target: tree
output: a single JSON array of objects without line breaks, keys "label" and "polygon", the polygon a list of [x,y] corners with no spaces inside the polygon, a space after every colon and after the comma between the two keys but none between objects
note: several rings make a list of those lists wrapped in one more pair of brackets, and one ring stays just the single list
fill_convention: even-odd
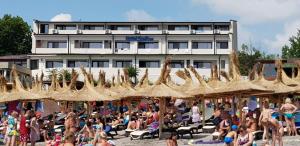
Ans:
[{"label": "tree", "polygon": [[289,41],[290,43],[290,47],[286,45],[285,44],[282,48],[282,58],[286,59],[291,58],[300,58],[300,31],[299,29],[296,36],[294,36],[290,37]]},{"label": "tree", "polygon": [[63,78],[64,76],[66,81],[71,81],[71,72],[68,70],[64,69],[60,71],[58,78],[58,79],[61,83],[63,80]]},{"label": "tree", "polygon": [[258,50],[250,45],[242,44],[241,49],[242,50],[239,50],[238,54],[240,65],[240,69],[241,75],[246,76],[250,73],[249,72],[252,68],[256,62],[256,61],[262,57],[262,53]]},{"label": "tree", "polygon": [[4,15],[3,18],[0,18],[0,55],[10,55],[23,54],[27,54],[31,52],[31,31],[30,27],[22,18],[18,16],[14,17],[10,15]]},{"label": "tree", "polygon": [[129,67],[128,68],[128,74],[129,78],[132,78],[130,79],[134,78],[135,84],[137,81],[137,77],[139,73],[139,69],[131,66]]}]

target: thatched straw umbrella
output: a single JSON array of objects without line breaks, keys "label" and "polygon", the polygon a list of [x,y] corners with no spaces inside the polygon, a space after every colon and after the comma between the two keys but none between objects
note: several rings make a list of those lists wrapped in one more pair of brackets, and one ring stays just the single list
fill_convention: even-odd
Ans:
[{"label": "thatched straw umbrella", "polygon": [[230,70],[230,77],[225,78],[228,80],[230,80],[230,82],[227,82],[226,85],[216,88],[216,94],[225,95],[250,95],[264,93],[266,93],[273,92],[263,87],[252,83],[248,80],[241,79],[241,75],[239,69],[239,64],[237,55],[234,51],[230,56],[231,69]]},{"label": "thatched straw umbrella", "polygon": [[84,84],[82,88],[76,92],[76,96],[78,96],[72,101],[109,101],[114,100],[113,98],[108,95],[95,91],[97,90],[93,87],[95,86],[91,83],[92,81],[85,69],[82,67],[81,69],[84,76]]},{"label": "thatched straw umbrella", "polygon": [[220,81],[219,76],[218,78],[218,74],[217,65],[214,64],[211,70],[211,77],[207,84],[211,87],[214,88],[219,88],[227,84],[225,83],[227,82]]},{"label": "thatched straw umbrella", "polygon": [[110,97],[112,97],[112,101],[113,100],[119,99],[119,97],[118,93],[110,90],[110,88],[107,88],[106,85],[107,85],[105,77],[105,72],[100,70],[99,73],[99,77],[97,85],[95,88],[97,92],[101,92],[99,93],[104,94]]},{"label": "thatched straw umbrella", "polygon": [[265,79],[263,73],[264,69],[264,65],[258,64],[258,71],[257,69],[258,78],[255,79],[251,82],[253,83],[264,87],[267,89],[275,91],[273,93],[269,93],[257,94],[260,96],[278,95],[279,95],[292,93],[297,91],[296,90],[296,89],[292,87],[290,87],[284,84],[283,81],[282,68],[282,64],[280,60],[277,60],[275,63],[275,64],[277,68],[277,73],[276,80],[272,81],[269,81]]},{"label": "thatched straw umbrella", "polygon": [[168,64],[169,66],[170,61],[168,58],[165,62],[161,71],[159,79],[155,82],[155,84],[142,90],[137,92],[136,96],[139,97],[146,97],[159,98],[160,100],[159,105],[160,103],[160,107],[159,126],[159,135],[161,139],[162,134],[162,130],[163,120],[165,108],[165,98],[171,97],[182,98],[188,98],[192,96],[186,95],[186,94],[179,91],[177,91],[166,85],[167,70]]},{"label": "thatched straw umbrella", "polygon": [[0,102],[7,102],[19,100],[21,101],[28,100],[38,100],[46,98],[47,97],[34,93],[30,92],[24,89],[24,88],[21,82],[17,73],[15,65],[14,65],[11,70],[14,81],[13,82],[13,87],[11,91],[10,92],[6,92],[4,93],[2,98],[0,98]]},{"label": "thatched straw umbrella", "polygon": [[63,73],[63,86],[61,87],[58,80],[57,79],[57,74],[55,71],[52,73],[50,89],[49,87],[48,91],[48,96],[52,97],[50,98],[57,101],[73,101],[76,97],[77,99],[76,92],[76,84],[78,76],[78,73],[73,70],[72,69],[71,80],[68,86],[65,79],[65,75]]},{"label": "thatched straw umbrella", "polygon": [[[282,77],[282,82],[287,85],[290,86],[299,86],[300,84],[300,82],[296,81],[289,77],[288,77],[286,73],[283,69],[283,67],[281,67]],[[278,71],[278,68],[277,69]]]}]

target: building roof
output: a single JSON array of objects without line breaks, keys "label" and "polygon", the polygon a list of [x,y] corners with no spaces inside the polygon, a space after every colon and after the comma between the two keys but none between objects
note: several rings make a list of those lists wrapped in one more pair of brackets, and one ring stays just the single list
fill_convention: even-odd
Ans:
[{"label": "building roof", "polygon": [[38,20],[34,20],[35,23],[125,23],[123,24],[130,23],[203,23],[201,24],[210,23],[230,23],[230,21],[232,21],[236,22],[236,20],[224,21],[208,21],[204,22],[203,20],[203,22],[197,21],[46,21]]}]

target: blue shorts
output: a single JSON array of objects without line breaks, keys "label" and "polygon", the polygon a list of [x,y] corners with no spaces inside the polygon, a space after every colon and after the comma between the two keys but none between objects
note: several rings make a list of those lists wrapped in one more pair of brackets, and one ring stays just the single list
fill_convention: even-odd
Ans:
[{"label": "blue shorts", "polygon": [[229,137],[225,137],[224,140],[224,142],[227,144],[231,144],[229,143],[233,142],[233,138]]}]

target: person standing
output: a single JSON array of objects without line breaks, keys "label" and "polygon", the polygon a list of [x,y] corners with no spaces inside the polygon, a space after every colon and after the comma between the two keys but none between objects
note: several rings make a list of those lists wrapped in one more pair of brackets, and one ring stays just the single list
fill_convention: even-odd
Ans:
[{"label": "person standing", "polygon": [[290,98],[286,98],[285,102],[286,103],[281,106],[280,110],[284,112],[285,122],[286,120],[288,130],[288,134],[291,135],[297,135],[297,132],[295,124],[294,114],[297,110],[297,107],[294,105],[292,103]]},{"label": "person standing", "polygon": [[197,107],[198,103],[199,102],[194,102],[192,108],[192,122],[195,123],[199,123],[200,121],[200,111],[198,105]]},{"label": "person standing", "polygon": [[39,126],[38,124],[36,115],[32,112],[32,117],[30,121],[30,136],[31,146],[35,146],[36,140],[37,142],[40,138],[40,133]]},{"label": "person standing", "polygon": [[17,131],[17,121],[18,113],[16,111],[12,111],[11,115],[8,116],[8,125],[6,133],[7,131],[7,137],[6,146],[15,146],[16,144],[16,139],[19,133]]},{"label": "person standing", "polygon": [[27,141],[29,140],[30,126],[30,110],[27,110],[24,116],[23,114],[21,117],[20,124],[20,146],[27,146]]}]

